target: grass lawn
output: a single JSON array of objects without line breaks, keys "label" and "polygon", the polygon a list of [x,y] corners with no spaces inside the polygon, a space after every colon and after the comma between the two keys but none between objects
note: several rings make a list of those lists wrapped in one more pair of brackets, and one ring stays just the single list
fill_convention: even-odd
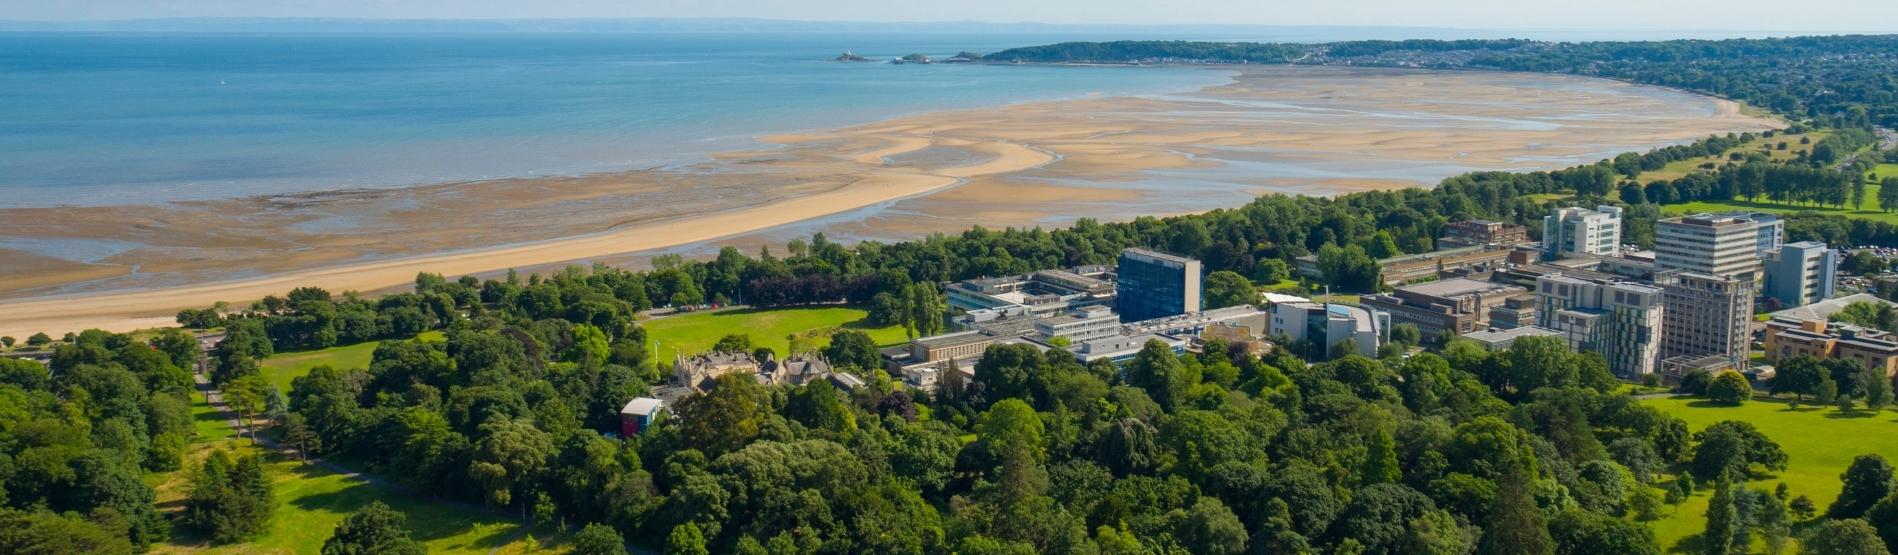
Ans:
[{"label": "grass lawn", "polygon": [[[1898,177],[1898,163],[1884,163],[1877,166],[1866,174],[1867,182],[1875,184],[1883,179]],[[1868,187],[1868,194],[1872,190]]]},{"label": "grass lawn", "polygon": [[[754,345],[768,347],[781,355],[788,351],[790,335],[841,328],[855,329],[866,332],[880,345],[900,344],[908,340],[903,328],[899,326],[877,328],[869,326],[863,321],[869,313],[861,309],[844,307],[803,307],[771,309],[730,309],[669,316],[641,322],[647,331],[649,341],[657,341],[660,359],[669,361],[674,354],[689,355],[707,351],[722,337],[729,334],[748,334]],[[828,339],[821,339],[817,346],[828,345]]]},{"label": "grass lawn", "polygon": [[[1771,160],[1778,161],[1792,160],[1799,152],[1807,151],[1831,133],[1827,131],[1816,131],[1802,135],[1779,133],[1769,138],[1762,137],[1729,151],[1746,153],[1759,152],[1766,152]],[[1698,167],[1705,163],[1711,162],[1717,165],[1725,164],[1728,160],[1726,153],[1715,156],[1699,157],[1672,162],[1660,169],[1641,173],[1637,178],[1638,182],[1645,184],[1655,180],[1664,180],[1671,181],[1698,171],[1708,171]],[[1762,151],[1763,147],[1774,146],[1783,141],[1787,143],[1787,149]],[[1799,144],[1802,137],[1810,138],[1811,144]]]},{"label": "grass lawn", "polygon": [[[1754,480],[1748,486],[1770,490],[1779,482],[1788,483],[1792,497],[1807,495],[1822,513],[1842,489],[1839,476],[1856,456],[1873,452],[1889,459],[1898,459],[1898,414],[1888,410],[1876,414],[1862,410],[1850,416],[1838,412],[1835,408],[1802,406],[1795,411],[1779,400],[1757,400],[1738,407],[1715,406],[1699,398],[1669,397],[1645,399],[1641,402],[1683,419],[1694,432],[1722,420],[1737,420],[1749,422],[1778,444],[1788,454],[1788,469],[1773,476]],[[1664,549],[1680,551],[1697,544],[1696,539],[1705,526],[1704,514],[1711,492],[1710,486],[1679,506],[1669,508],[1673,513],[1652,523]]]},{"label": "grass lawn", "polygon": [[1888,213],[1881,210],[1877,197],[1880,187],[1876,185],[1866,185],[1864,202],[1860,208],[1837,208],[1826,206],[1812,206],[1776,203],[1769,201],[1756,202],[1739,200],[1723,201],[1698,201],[1683,203],[1668,204],[1663,206],[1666,212],[1671,213],[1687,214],[1741,210],[1785,214],[1807,212],[1898,224],[1898,213]]},{"label": "grass lawn", "polygon": [[[260,366],[263,374],[282,391],[289,392],[291,379],[304,375],[317,366],[327,365],[337,369],[367,368],[379,341],[371,341],[362,343],[312,351],[291,352],[275,354],[262,362]],[[440,331],[429,331],[418,334],[417,338],[426,341],[441,341],[445,339]]]},{"label": "grass lawn", "polygon": [[[344,516],[377,499],[408,516],[407,527],[430,553],[517,553],[526,551],[524,530],[512,520],[471,506],[439,501],[387,488],[272,453],[267,456],[267,472],[273,477],[276,506],[269,532],[248,543],[212,547],[192,529],[174,528],[172,542],[154,545],[152,553],[218,553],[316,554]],[[238,439],[225,420],[199,398],[193,408],[199,435],[186,453],[187,467],[194,466],[216,449],[227,449],[246,454],[257,452],[246,439]],[[157,506],[166,511],[180,510],[187,491],[186,470],[148,475],[157,492]]]}]

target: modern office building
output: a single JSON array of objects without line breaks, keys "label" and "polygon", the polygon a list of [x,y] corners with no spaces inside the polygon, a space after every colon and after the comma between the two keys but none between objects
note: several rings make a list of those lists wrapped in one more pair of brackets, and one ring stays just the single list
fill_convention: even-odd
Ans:
[{"label": "modern office building", "polygon": [[1447,332],[1460,335],[1489,328],[1488,321],[1492,309],[1502,305],[1511,297],[1526,292],[1522,287],[1460,278],[1423,283],[1397,288],[1389,295],[1366,295],[1361,298],[1361,305],[1370,309],[1388,313],[1393,325],[1409,323],[1417,326],[1425,338],[1435,338]]},{"label": "modern office building", "polygon": [[1636,378],[1654,372],[1659,359],[1659,333],[1663,323],[1664,308],[1662,290],[1654,286],[1599,277],[1587,278],[1552,272],[1536,278],[1537,326],[1558,331],[1576,352],[1599,352],[1607,359],[1612,371],[1625,378]]},{"label": "modern office building", "polygon": [[1777,361],[1802,356],[1821,358],[1841,358],[1855,361],[1865,366],[1878,369],[1888,377],[1898,375],[1898,338],[1888,332],[1819,319],[1800,319],[1792,317],[1775,317],[1767,322],[1764,342],[1766,359]]},{"label": "modern office building", "polygon": [[1565,333],[1555,330],[1533,326],[1526,326],[1509,329],[1493,329],[1474,332],[1461,337],[1481,345],[1491,351],[1507,350],[1519,339],[1526,337],[1550,337],[1565,338]]},{"label": "modern office building", "polygon": [[[1403,255],[1377,260],[1382,282],[1388,286],[1396,286],[1435,279],[1441,276],[1462,273],[1480,273],[1504,266],[1514,249],[1490,244],[1443,249],[1431,252]],[[1303,275],[1316,279],[1325,279],[1317,261],[1315,253],[1294,259],[1294,270]]]},{"label": "modern office building", "polygon": [[1779,301],[1781,307],[1793,307],[1802,306],[1830,298],[1834,296],[1839,252],[1820,242],[1806,241],[1786,244],[1768,254],[1765,261],[1765,295]]},{"label": "modern office building", "polygon": [[1381,344],[1388,339],[1390,320],[1387,314],[1349,305],[1305,302],[1274,303],[1270,310],[1269,332],[1274,336],[1282,336],[1292,341],[1310,341],[1322,345],[1328,350],[1347,340],[1354,342],[1359,354],[1373,358]]},{"label": "modern office building", "polygon": [[1491,245],[1511,246],[1529,242],[1527,228],[1521,225],[1487,220],[1467,220],[1447,224],[1444,228],[1443,235],[1437,242],[1437,246],[1444,249],[1462,247]]},{"label": "modern office building", "polygon": [[1115,310],[1125,322],[1135,322],[1200,311],[1201,307],[1201,263],[1197,260],[1136,248],[1130,248],[1123,251],[1118,259]]},{"label": "modern office building", "polygon": [[1757,281],[1760,277],[1763,258],[1780,248],[1783,223],[1777,216],[1763,213],[1737,213],[1703,214],[1658,220],[1655,225],[1655,269],[1657,273],[1672,270],[1681,270],[1716,276]]},{"label": "modern office building", "polygon": [[1542,238],[1544,257],[1548,259],[1558,259],[1570,254],[1590,254],[1608,256],[1616,254],[1620,248],[1622,233],[1622,208],[1610,206],[1599,206],[1593,210],[1577,207],[1559,209],[1544,218]]},{"label": "modern office building", "polygon": [[1489,313],[1489,324],[1492,329],[1510,329],[1520,327],[1534,326],[1537,322],[1536,313],[1538,303],[1536,295],[1532,293],[1525,293],[1504,299],[1501,304],[1491,307]]},{"label": "modern office building", "polygon": [[944,289],[950,308],[965,312],[1000,311],[1023,308],[1021,312],[1037,318],[1058,315],[1071,308],[1095,305],[1109,305],[1113,302],[1115,288],[1112,268],[1105,266],[1081,266],[1066,270],[1047,270],[1021,275],[975,279],[950,284]]},{"label": "modern office building", "polygon": [[1097,305],[1074,308],[1064,315],[1038,320],[1034,325],[1036,338],[1044,342],[1054,342],[1058,338],[1070,344],[1078,344],[1120,334],[1121,323],[1117,315],[1106,307]]},{"label": "modern office building", "polygon": [[1688,271],[1670,270],[1657,273],[1656,284],[1663,290],[1664,312],[1660,347],[1662,359],[1716,355],[1726,358],[1733,369],[1743,371],[1747,368],[1753,301],[1756,289],[1754,282],[1743,277],[1728,277]]}]

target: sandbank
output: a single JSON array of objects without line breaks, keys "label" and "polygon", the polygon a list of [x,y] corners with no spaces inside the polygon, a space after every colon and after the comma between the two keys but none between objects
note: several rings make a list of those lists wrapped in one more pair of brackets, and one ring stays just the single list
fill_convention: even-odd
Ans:
[{"label": "sandbank", "polygon": [[77,240],[134,246],[87,260],[65,260],[44,251],[0,265],[0,336],[93,328],[124,330],[165,323],[178,308],[242,303],[304,285],[368,292],[409,283],[418,272],[464,275],[588,260],[624,260],[628,255],[696,245],[769,245],[789,230],[821,229],[838,237],[895,239],[966,228],[1063,224],[1081,216],[1109,220],[1200,211],[1237,204],[1259,193],[1324,194],[1429,184],[1462,171],[1549,169],[1722,133],[1778,128],[1779,122],[1743,115],[1735,103],[1605,80],[1550,75],[1281,67],[1238,70],[1232,82],[1187,95],[1074,99],[907,116],[865,125],[760,138],[760,148],[718,154],[698,163],[611,174],[442,184],[394,190],[362,190],[140,206],[0,210],[0,245]]}]

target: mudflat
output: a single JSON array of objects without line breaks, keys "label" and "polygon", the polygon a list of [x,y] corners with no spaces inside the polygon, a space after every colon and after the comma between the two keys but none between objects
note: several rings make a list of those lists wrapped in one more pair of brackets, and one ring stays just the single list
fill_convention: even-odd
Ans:
[{"label": "mudflat", "polygon": [[176,309],[247,302],[301,285],[367,292],[408,283],[418,271],[458,275],[590,260],[620,262],[661,250],[696,252],[726,244],[756,246],[819,230],[839,239],[899,239],[972,226],[1061,225],[1082,217],[1115,220],[1209,210],[1269,192],[1318,195],[1429,184],[1465,171],[1550,169],[1723,133],[1769,129],[1781,123],[1744,114],[1734,102],[1604,80],[1554,75],[1335,68],[1208,68],[1233,73],[1232,82],[1188,94],[1145,97],[1093,97],[924,114],[851,127],[759,138],[760,147],[675,166],[597,175],[516,179],[149,205],[4,209],[0,220],[0,336],[95,328],[119,331],[168,323]]}]

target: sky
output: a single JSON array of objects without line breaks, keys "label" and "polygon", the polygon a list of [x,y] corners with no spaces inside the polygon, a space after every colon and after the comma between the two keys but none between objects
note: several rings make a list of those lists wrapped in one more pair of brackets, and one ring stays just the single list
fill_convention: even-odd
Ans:
[{"label": "sky", "polygon": [[1434,27],[1485,29],[1654,29],[1810,32],[1898,32],[1898,0],[1502,0],[930,0],[461,0],[0,0],[0,20],[101,20],[192,17],[270,18],[289,17],[388,19],[658,18],[752,18],[841,21],[955,21],[1153,24],[1229,24]]}]

